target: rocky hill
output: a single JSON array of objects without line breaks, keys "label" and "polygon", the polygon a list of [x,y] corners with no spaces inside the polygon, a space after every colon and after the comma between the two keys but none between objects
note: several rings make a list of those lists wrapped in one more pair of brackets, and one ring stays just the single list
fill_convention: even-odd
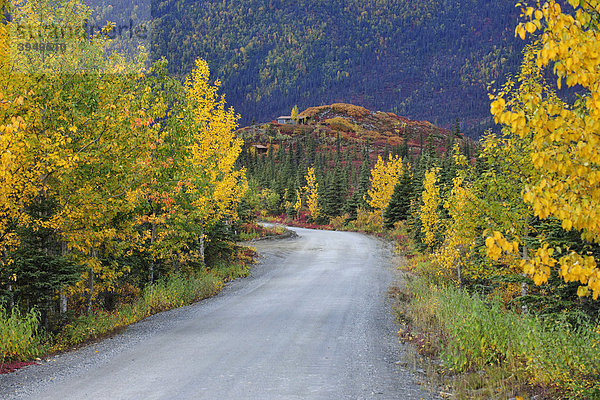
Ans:
[{"label": "rocky hill", "polygon": [[308,108],[297,115],[297,120],[285,119],[274,120],[268,123],[257,124],[242,128],[238,132],[249,147],[254,147],[261,151],[265,151],[272,145],[288,144],[309,136],[314,139],[322,151],[332,150],[337,145],[346,149],[353,148],[357,150],[368,148],[373,157],[388,152],[411,156],[417,156],[425,147],[429,146],[440,154],[444,152],[454,143],[458,143],[462,148],[473,143],[455,128],[451,130],[440,128],[427,121],[414,121],[390,112],[374,111],[355,105],[340,103]]}]

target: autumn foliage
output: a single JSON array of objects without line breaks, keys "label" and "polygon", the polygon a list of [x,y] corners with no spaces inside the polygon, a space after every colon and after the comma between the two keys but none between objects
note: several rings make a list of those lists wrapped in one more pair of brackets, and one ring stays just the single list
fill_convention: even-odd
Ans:
[{"label": "autumn foliage", "polygon": [[[576,9],[573,14],[565,13],[558,2],[548,1],[533,7],[522,7],[524,21],[516,27],[516,33],[523,38],[528,34],[536,34],[533,44],[528,47],[519,82],[509,81],[500,93],[493,97],[492,112],[498,122],[514,135],[531,143],[528,156],[536,172],[523,188],[523,200],[530,205],[535,215],[542,219],[558,219],[565,231],[577,230],[585,242],[600,243],[600,156],[598,150],[600,143],[600,65],[598,54],[600,43],[597,18],[600,1],[568,1]],[[545,283],[555,267],[560,266],[559,273],[567,282],[577,281],[582,284],[577,293],[582,296],[591,294],[595,300],[600,296],[600,272],[595,257],[570,249],[556,258],[555,250],[544,243],[532,258],[521,261],[525,272],[534,277],[537,284]],[[562,99],[542,80],[542,68],[551,66],[556,76],[558,89],[563,85],[580,88],[582,95],[572,103]],[[510,245],[503,244],[502,237],[496,234],[496,238],[487,242],[490,247],[499,247],[508,252]]]},{"label": "autumn foliage", "polygon": [[[412,216],[407,225],[419,252],[409,263],[408,269],[420,276],[409,290],[414,324],[417,318],[438,321],[442,356],[451,367],[470,374],[497,367],[521,378],[527,384],[544,388],[554,398],[597,398],[600,389],[598,378],[599,315],[600,277],[599,182],[600,176],[599,135],[600,126],[599,1],[569,1],[572,9],[561,3],[551,0],[529,4],[520,4],[523,19],[514,32],[518,36],[532,39],[525,49],[520,72],[490,96],[492,113],[500,129],[497,133],[487,132],[481,140],[474,159],[456,150],[441,157],[422,157],[415,162],[414,182],[419,189],[412,203]],[[557,85],[547,82],[551,70]]]},{"label": "autumn foliage", "polygon": [[81,312],[101,308],[113,309],[118,303],[134,297],[147,285],[174,274],[202,274],[206,272],[205,253],[213,231],[214,243],[229,235],[238,215],[238,205],[247,188],[245,171],[235,165],[243,143],[234,134],[239,117],[219,93],[219,80],[212,81],[207,63],[198,59],[193,72],[183,84],[168,74],[166,60],[157,61],[147,70],[142,61],[132,64],[117,56],[105,56],[106,39],[68,35],[65,53],[28,58],[9,47],[8,34],[16,23],[38,25],[46,22],[82,24],[90,11],[75,1],[44,1],[16,2],[11,10],[12,20],[0,22],[0,51],[11,55],[0,59],[0,305],[25,309],[36,307],[40,310],[42,324],[48,327],[48,316],[71,309]]},{"label": "autumn foliage", "polygon": [[380,156],[371,172],[371,188],[368,192],[368,197],[367,201],[370,206],[383,216],[383,212],[389,203],[395,187],[403,173],[403,165],[402,158],[398,156],[394,157],[390,154],[385,162]]}]

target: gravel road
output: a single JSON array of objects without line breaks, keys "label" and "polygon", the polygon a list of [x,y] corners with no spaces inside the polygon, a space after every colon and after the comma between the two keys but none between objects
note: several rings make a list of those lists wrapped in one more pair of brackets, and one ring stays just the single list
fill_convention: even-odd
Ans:
[{"label": "gravel road", "polygon": [[61,399],[261,399],[433,399],[429,391],[415,383],[419,379],[396,363],[403,358],[402,345],[398,344],[389,303],[386,299],[386,292],[394,278],[388,245],[376,239],[356,233],[321,231],[291,228],[299,234],[297,238],[256,242],[261,259],[249,278],[233,282],[218,296],[196,304],[156,315],[130,327],[119,335],[7,375],[0,375],[0,398]]}]

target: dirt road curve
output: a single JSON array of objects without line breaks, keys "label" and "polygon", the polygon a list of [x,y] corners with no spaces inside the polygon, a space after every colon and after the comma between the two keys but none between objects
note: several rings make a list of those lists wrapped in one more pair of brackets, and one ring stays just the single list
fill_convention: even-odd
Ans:
[{"label": "dirt road curve", "polygon": [[231,284],[218,296],[195,305],[153,316],[112,338],[12,374],[0,376],[0,398],[67,399],[332,399],[430,399],[429,392],[415,383],[416,378],[395,363],[402,358],[385,293],[393,279],[387,246],[375,239],[355,233],[316,231],[294,228],[299,238],[259,242],[256,246],[262,256],[251,277]]}]

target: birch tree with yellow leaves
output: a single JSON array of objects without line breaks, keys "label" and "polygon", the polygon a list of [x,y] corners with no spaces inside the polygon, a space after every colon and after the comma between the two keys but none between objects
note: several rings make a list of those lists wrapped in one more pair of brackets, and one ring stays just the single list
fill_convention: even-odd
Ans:
[{"label": "birch tree with yellow leaves", "polygon": [[[453,187],[443,206],[448,210],[449,220],[446,224],[444,238],[439,248],[434,254],[435,259],[445,274],[456,270],[456,279],[460,285],[465,274],[465,268],[468,268],[467,274],[474,278],[479,277],[470,270],[471,261],[475,248],[476,239],[480,234],[479,230],[481,214],[475,205],[478,201],[470,184],[465,182],[464,177],[460,176],[453,180]],[[427,226],[424,221],[423,228]]]},{"label": "birch tree with yellow leaves", "polygon": [[238,117],[232,108],[226,108],[225,98],[218,95],[219,81],[211,85],[209,81],[210,75],[208,64],[203,59],[198,59],[194,70],[184,85],[186,97],[185,106],[175,118],[183,119],[181,135],[187,138],[181,169],[176,177],[180,188],[177,198],[177,206],[179,210],[168,223],[169,229],[165,236],[170,238],[175,247],[171,249],[180,257],[185,253],[196,254],[189,247],[189,243],[196,243],[199,262],[204,263],[205,230],[211,224],[222,218],[233,220],[237,217],[237,206],[248,187],[244,170],[235,169],[235,163],[242,150],[242,140],[235,135]]},{"label": "birch tree with yellow leaves", "polygon": [[393,194],[395,185],[397,184],[402,176],[404,168],[402,158],[398,156],[393,156],[390,154],[385,162],[380,155],[377,161],[371,172],[371,188],[367,194],[368,198],[364,198],[367,202],[375,211],[378,217],[383,223],[383,213],[388,205]]},{"label": "birch tree with yellow leaves", "polygon": [[[11,24],[38,26],[44,21],[82,28],[89,11],[75,0],[43,1],[17,3],[11,11],[13,21],[1,25],[3,51],[10,55],[0,61],[0,257],[3,269],[0,274],[0,291],[7,286],[9,291],[25,287],[26,277],[15,263],[14,251],[22,247],[22,232],[47,232],[43,254],[67,258],[86,268],[77,283],[69,288],[73,297],[85,297],[88,310],[100,294],[114,291],[119,281],[130,272],[129,267],[115,261],[125,254],[145,249],[149,240],[152,256],[179,262],[189,259],[203,259],[204,229],[221,218],[235,219],[237,204],[246,189],[245,171],[236,170],[234,164],[241,149],[241,141],[233,135],[238,117],[217,94],[219,83],[209,84],[208,66],[201,59],[184,88],[165,76],[164,66],[144,74],[142,64],[121,65],[118,57],[105,57],[103,39],[72,35],[65,38],[65,52],[42,57],[11,53],[7,39]],[[43,211],[40,205],[52,205]],[[148,223],[152,229],[142,229]]]},{"label": "birch tree with yellow leaves", "polygon": [[[91,302],[94,295],[94,275],[102,276],[109,289],[120,272],[99,264],[97,254],[101,245],[110,248],[128,229],[127,225],[114,226],[115,216],[133,209],[136,187],[147,170],[142,163],[147,154],[150,130],[131,123],[136,117],[141,118],[135,94],[138,78],[116,73],[126,70],[103,56],[103,39],[92,40],[79,33],[89,12],[85,6],[77,7],[77,1],[62,1],[16,2],[11,10],[12,21],[6,24],[7,34],[11,32],[9,56],[3,60],[0,73],[0,97],[4,100],[0,112],[0,129],[3,144],[2,153],[3,172],[2,196],[8,200],[2,204],[7,210],[2,216],[2,226],[12,225],[14,231],[24,228],[34,231],[42,229],[55,231],[44,253],[58,256],[68,252],[81,263],[88,266],[86,291]],[[19,53],[19,41],[28,39],[14,34],[20,25],[43,31],[44,23],[73,29],[72,34],[64,36],[63,51],[40,46]],[[40,210],[41,204],[53,204],[52,209]],[[17,281],[23,284],[25,279],[17,274]],[[49,38],[39,36],[41,42]]]},{"label": "birch tree with yellow leaves", "polygon": [[422,194],[422,204],[419,210],[419,215],[422,225],[421,230],[424,235],[423,243],[428,247],[433,248],[436,244],[436,240],[438,239],[442,223],[439,208],[441,204],[440,191],[439,187],[437,183],[439,170],[437,167],[429,170],[425,173],[424,186],[424,190]]},{"label": "birch tree with yellow leaves", "polygon": [[[523,38],[529,34],[534,35],[534,44],[527,49],[531,63],[524,63],[525,73],[540,77],[542,68],[549,66],[553,69],[559,89],[564,83],[569,87],[579,86],[580,97],[572,102],[562,99],[546,84],[530,85],[526,91],[518,90],[510,80],[499,94],[494,96],[491,108],[496,121],[506,126],[511,132],[521,137],[531,136],[531,162],[539,174],[539,178],[527,184],[522,196],[539,218],[556,218],[561,221],[563,229],[579,231],[584,242],[600,243],[600,155],[598,151],[600,144],[600,59],[597,52],[600,47],[600,28],[597,16],[600,11],[600,2],[596,0],[583,1],[568,0],[575,12],[565,12],[555,0],[522,7],[522,21],[516,28],[516,34]],[[553,250],[546,245],[540,248],[533,257],[522,262],[523,268],[539,284],[546,281],[555,265],[560,265],[559,272],[565,281],[578,281],[581,285],[578,291],[579,296],[592,295],[595,300],[600,296],[600,270],[594,257],[572,251],[556,259]],[[492,253],[498,255],[498,248],[509,252],[511,247],[500,235],[496,234],[487,241]]]},{"label": "birch tree with yellow leaves", "polygon": [[315,175],[315,171],[314,167],[310,167],[307,172],[305,177],[307,184],[303,189],[306,194],[306,203],[309,210],[310,217],[314,220],[319,217],[320,213],[319,199],[318,188],[318,183]]}]

